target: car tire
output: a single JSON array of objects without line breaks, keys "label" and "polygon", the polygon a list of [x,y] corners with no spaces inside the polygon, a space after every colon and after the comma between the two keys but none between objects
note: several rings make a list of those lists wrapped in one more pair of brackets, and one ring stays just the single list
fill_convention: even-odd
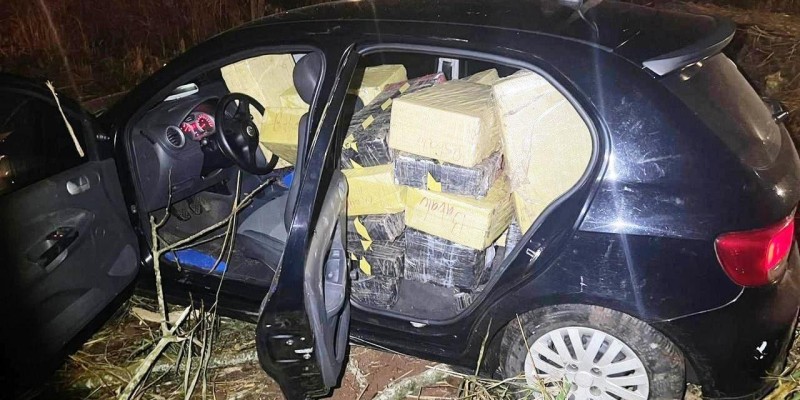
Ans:
[{"label": "car tire", "polygon": [[[568,391],[566,398],[574,400],[610,398],[619,399],[682,399],[685,391],[685,363],[683,355],[669,339],[644,322],[622,313],[596,306],[566,304],[541,308],[525,314],[510,322],[503,333],[499,357],[500,371],[503,378],[526,377],[518,380],[539,389],[528,389],[527,396],[534,390],[540,390],[543,383],[550,392]],[[582,342],[580,349],[572,345],[572,337]]]}]

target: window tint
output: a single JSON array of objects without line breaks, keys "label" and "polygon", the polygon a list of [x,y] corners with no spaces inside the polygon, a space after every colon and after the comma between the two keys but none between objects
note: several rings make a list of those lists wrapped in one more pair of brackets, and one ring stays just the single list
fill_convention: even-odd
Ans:
[{"label": "window tint", "polygon": [[[0,194],[5,194],[83,163],[83,159],[79,156],[59,110],[52,101],[18,93],[0,92]],[[79,140],[83,146],[82,126],[80,122],[71,118],[70,122]]]}]

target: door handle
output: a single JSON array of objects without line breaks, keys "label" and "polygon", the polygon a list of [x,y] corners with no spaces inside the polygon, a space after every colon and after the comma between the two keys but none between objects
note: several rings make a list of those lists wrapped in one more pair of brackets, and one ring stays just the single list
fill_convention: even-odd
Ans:
[{"label": "door handle", "polygon": [[44,268],[48,266],[67,250],[70,245],[77,239],[79,233],[75,228],[69,227],[59,227],[47,235],[44,240],[37,245],[29,254],[29,260],[35,262],[39,267]]},{"label": "door handle", "polygon": [[80,176],[80,177],[67,181],[66,187],[69,194],[76,195],[85,192],[91,188],[90,180],[84,175]]}]

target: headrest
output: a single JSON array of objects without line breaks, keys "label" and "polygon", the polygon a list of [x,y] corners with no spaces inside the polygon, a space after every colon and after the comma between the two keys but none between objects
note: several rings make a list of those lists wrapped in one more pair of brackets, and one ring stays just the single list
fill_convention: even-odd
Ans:
[{"label": "headrest", "polygon": [[318,52],[312,52],[301,58],[296,64],[293,71],[293,80],[296,89],[303,101],[310,105],[316,90],[316,86],[321,78],[323,67],[323,60],[322,55]]}]

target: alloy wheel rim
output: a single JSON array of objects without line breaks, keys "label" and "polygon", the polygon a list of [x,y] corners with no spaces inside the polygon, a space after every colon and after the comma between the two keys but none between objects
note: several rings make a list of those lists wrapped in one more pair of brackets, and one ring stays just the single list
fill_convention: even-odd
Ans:
[{"label": "alloy wheel rim", "polygon": [[629,346],[617,338],[605,332],[593,328],[576,326],[555,329],[543,335],[531,344],[524,365],[525,377],[528,385],[550,391],[557,391],[565,385],[569,385],[567,399],[574,400],[594,399],[599,400],[646,400],[649,394],[649,377],[642,361]]}]

